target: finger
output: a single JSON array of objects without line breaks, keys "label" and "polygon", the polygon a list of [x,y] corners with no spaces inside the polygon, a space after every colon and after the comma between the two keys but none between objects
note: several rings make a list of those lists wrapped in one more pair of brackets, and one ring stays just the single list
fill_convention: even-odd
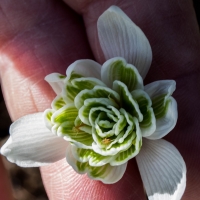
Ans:
[{"label": "finger", "polygon": [[[107,200],[107,199],[111,200],[132,199],[138,199],[145,200],[144,191],[143,191],[142,195],[139,189],[135,183],[135,178],[138,182],[139,185],[141,181],[138,176],[133,177],[133,171],[138,174],[138,170],[135,164],[129,164],[126,173],[120,181],[114,184],[106,185],[98,181],[95,181],[88,178],[87,175],[82,175],[78,174],[66,163],[66,159],[62,160],[57,162],[50,166],[42,167],[41,170],[43,179],[46,186],[47,191],[49,191],[48,195],[50,199],[92,199],[96,199],[100,200],[103,199]],[[130,162],[135,162],[134,160]]]},{"label": "finger", "polygon": [[69,9],[61,2],[47,1],[41,1],[37,2],[31,1],[27,4],[22,1],[13,7],[13,2],[11,0],[7,1],[1,1],[0,20],[1,33],[0,36],[0,44],[1,48],[0,65],[3,93],[11,118],[14,120],[26,114],[41,111],[48,107],[55,95],[48,85],[44,80],[44,77],[51,72],[59,72],[65,74],[65,71],[68,65],[78,59],[88,58],[92,58],[92,54],[88,45],[81,18]]},{"label": "finger", "polygon": [[199,71],[200,63],[199,59],[200,47],[200,43],[199,30],[195,14],[192,3],[192,1],[174,1],[166,0],[161,2],[157,0],[151,1],[150,5],[147,1],[117,1],[97,1],[87,4],[88,1],[81,1],[81,3],[65,0],[65,2],[78,12],[83,14],[91,47],[97,60],[103,62],[104,59],[100,47],[97,34],[96,22],[101,13],[113,4],[120,6],[137,25],[143,30],[150,42],[153,52],[153,62],[145,82],[150,82],[163,79],[175,79],[177,83],[177,89],[174,95],[178,103],[179,111],[179,119],[176,128],[166,138],[174,144],[175,144],[185,159],[188,168],[187,177],[187,187],[183,199],[194,199],[199,197],[199,190],[194,189],[200,184],[199,176],[200,178],[199,169],[198,171],[200,157],[198,153],[200,149],[198,142],[200,138],[198,131],[200,128],[197,115],[199,109],[198,102],[200,97],[198,91],[200,87],[199,77],[200,77]]},{"label": "finger", "polygon": [[[61,2],[49,1],[30,1],[24,4],[24,0],[13,6],[13,1],[6,1],[8,0],[0,2],[0,25],[1,29],[0,38],[0,67],[1,81],[7,106],[12,119],[15,120],[22,116],[39,111],[43,111],[50,106],[50,104],[55,95],[48,85],[44,80],[44,77],[51,72],[59,72],[64,74],[68,65],[78,59],[88,58],[92,58],[92,54],[89,47],[81,18],[69,9]],[[59,189],[64,192],[66,187],[64,187]]]}]

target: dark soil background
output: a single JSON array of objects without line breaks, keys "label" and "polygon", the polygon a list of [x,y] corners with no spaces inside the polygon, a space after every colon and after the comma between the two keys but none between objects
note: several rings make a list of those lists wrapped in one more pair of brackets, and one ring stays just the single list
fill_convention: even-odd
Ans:
[{"label": "dark soil background", "polygon": [[[11,163],[6,160],[6,158],[2,157],[4,163],[10,177],[12,185],[13,196],[15,200],[48,200],[48,198],[44,189],[41,178],[39,169],[37,168],[21,168],[16,165]],[[7,111],[1,90],[0,91],[0,147],[4,144],[8,137],[9,133],[9,127],[11,123],[11,121]],[[193,1],[197,17],[197,20],[200,26],[200,0],[195,0]]]}]

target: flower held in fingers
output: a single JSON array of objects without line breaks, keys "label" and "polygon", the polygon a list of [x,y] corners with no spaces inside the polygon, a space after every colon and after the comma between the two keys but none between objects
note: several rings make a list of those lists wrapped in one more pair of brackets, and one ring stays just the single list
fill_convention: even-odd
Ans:
[{"label": "flower held in fingers", "polygon": [[79,173],[87,173],[90,178],[109,184],[119,181],[125,172],[128,160],[136,157],[139,169],[145,189],[149,199],[180,199],[185,189],[186,181],[186,167],[181,155],[173,145],[166,141],[161,139],[173,129],[177,121],[177,105],[175,99],[171,96],[175,89],[175,81],[169,80],[157,81],[144,86],[143,80],[151,64],[152,56],[151,48],[147,39],[142,31],[116,6],[112,6],[101,15],[97,23],[100,45],[107,60],[102,66],[93,60],[78,60],[69,66],[65,76],[55,73],[48,75],[45,79],[52,87],[57,95],[50,108],[43,113],[38,113],[22,117],[11,125],[10,132],[11,136],[5,145],[1,148],[1,153],[11,161],[21,166],[42,166],[59,160],[67,156],[67,162]]}]

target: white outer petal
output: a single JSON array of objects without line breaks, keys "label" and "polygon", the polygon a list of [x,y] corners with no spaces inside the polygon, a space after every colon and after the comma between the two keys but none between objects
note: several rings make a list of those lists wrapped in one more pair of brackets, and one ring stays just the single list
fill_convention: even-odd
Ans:
[{"label": "white outer petal", "polygon": [[143,145],[140,152],[136,158],[139,169],[143,183],[149,199],[152,200],[177,200],[181,199],[185,189],[186,185],[186,168],[185,163],[182,157],[176,148],[170,143],[162,139],[158,140],[151,140],[143,139]]},{"label": "white outer petal", "polygon": [[50,85],[54,91],[57,95],[61,93],[64,86],[64,78],[61,78],[59,77],[64,75],[57,73],[53,73],[48,75],[45,77],[45,79]]},{"label": "white outer petal", "polygon": [[128,63],[134,64],[138,70],[141,76],[145,78],[151,64],[152,58],[152,51],[148,40],[144,34],[139,27],[134,24],[130,19],[121,9],[116,6],[112,6],[102,14],[99,18],[97,23],[98,33],[100,44],[106,59],[107,60],[114,57],[122,57],[126,59]]},{"label": "white outer petal", "polygon": [[64,158],[66,154],[66,150],[68,143],[62,138],[56,136],[47,129],[44,122],[43,117],[43,113],[36,113],[34,114],[27,115],[19,119],[12,124],[10,128],[10,137],[6,143],[5,143],[1,149],[1,154],[7,157],[9,161],[18,165],[22,167],[34,167],[43,166],[55,162]]},{"label": "white outer petal", "polygon": [[84,60],[78,60],[73,63],[68,67],[66,72],[67,76],[67,80],[66,81],[70,78],[70,74],[73,72],[74,72],[81,75],[85,77],[91,77],[99,79],[101,79],[101,65],[93,60],[86,59]]}]

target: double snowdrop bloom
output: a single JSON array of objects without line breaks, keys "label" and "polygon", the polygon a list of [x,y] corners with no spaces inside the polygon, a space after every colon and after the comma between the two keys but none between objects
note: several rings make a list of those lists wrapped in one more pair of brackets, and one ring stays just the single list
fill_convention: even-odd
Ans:
[{"label": "double snowdrop bloom", "polygon": [[48,75],[45,79],[52,87],[57,95],[51,104],[51,108],[42,113],[33,114],[22,117],[11,125],[10,132],[10,137],[1,150],[2,154],[6,156],[8,160],[24,167],[41,166],[55,162],[65,157],[74,170],[81,174],[86,172],[90,178],[109,184],[119,181],[125,172],[128,161],[135,156],[147,195],[151,200],[164,199],[171,200],[180,199],[185,189],[186,181],[186,169],[185,164],[178,150],[171,143],[161,139],[173,129],[177,121],[177,104],[175,99],[171,96],[175,89],[175,81],[171,80],[157,81],[144,86],[143,81],[152,61],[152,53],[150,45],[143,32],[116,6],[112,6],[99,17],[97,26],[99,39],[102,50],[107,60],[102,66],[93,60],[79,60],[70,65],[66,72],[66,76],[56,73]]}]

